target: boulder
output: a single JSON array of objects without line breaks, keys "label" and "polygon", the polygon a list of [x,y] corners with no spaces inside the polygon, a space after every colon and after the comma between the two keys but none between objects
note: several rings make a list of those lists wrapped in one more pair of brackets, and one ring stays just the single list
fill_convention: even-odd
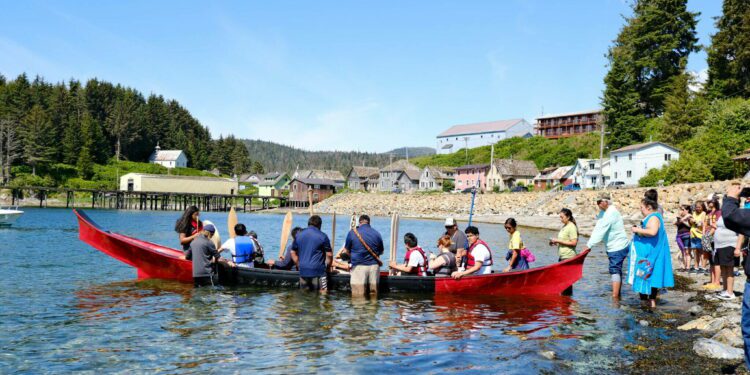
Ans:
[{"label": "boulder", "polygon": [[726,319],[722,317],[718,318],[714,318],[710,316],[706,315],[699,318],[689,322],[683,325],[678,327],[678,330],[684,330],[684,331],[696,329],[695,330],[714,332],[721,330],[727,323]]},{"label": "boulder", "polygon": [[549,360],[551,360],[555,359],[556,355],[554,351],[541,351],[539,354],[543,357]]},{"label": "boulder", "polygon": [[744,343],[742,336],[741,331],[738,326],[734,328],[725,328],[716,333],[711,339],[735,347],[743,347]]},{"label": "boulder", "polygon": [[700,338],[693,344],[693,350],[699,355],[705,357],[717,359],[736,360],[741,360],[744,358],[744,354],[743,350],[728,345],[712,339]]},{"label": "boulder", "polygon": [[702,306],[698,305],[694,305],[696,306],[692,306],[687,312],[694,316],[700,313],[704,310]]}]

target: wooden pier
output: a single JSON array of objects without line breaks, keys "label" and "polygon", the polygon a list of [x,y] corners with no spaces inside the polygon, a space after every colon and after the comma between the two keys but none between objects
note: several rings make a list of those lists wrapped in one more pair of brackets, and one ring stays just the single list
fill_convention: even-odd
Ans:
[{"label": "wooden pier", "polygon": [[[59,198],[65,197],[65,208],[97,208],[135,210],[163,210],[182,211],[193,205],[204,211],[228,211],[232,207],[246,211],[255,211],[288,206],[289,202],[288,197],[266,197],[255,195],[234,195],[154,192],[118,191],[87,189],[76,189],[37,187],[0,187],[0,189],[11,190],[12,194],[12,205],[18,205],[24,197],[31,196],[38,199],[40,208],[47,207],[48,197],[52,194],[56,194]],[[76,196],[84,194],[91,197],[76,200]],[[253,206],[253,200],[261,202]]]}]

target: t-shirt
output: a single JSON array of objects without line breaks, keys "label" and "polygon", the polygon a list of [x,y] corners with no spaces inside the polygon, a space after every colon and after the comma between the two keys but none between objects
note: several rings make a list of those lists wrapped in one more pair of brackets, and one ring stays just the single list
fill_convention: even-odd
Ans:
[{"label": "t-shirt", "polygon": [[509,245],[509,249],[513,250],[514,249],[523,249],[524,247],[523,240],[522,242],[520,231],[516,230],[510,237]]},{"label": "t-shirt", "polygon": [[468,239],[464,232],[457,230],[451,237],[451,241],[450,250],[455,254],[459,248],[468,249],[469,245],[468,244]]},{"label": "t-shirt", "polygon": [[695,213],[692,214],[693,219],[693,223],[691,226],[691,237],[696,238],[702,238],[703,234],[702,230],[703,222],[706,218],[706,214],[707,213],[703,212],[699,214]]},{"label": "t-shirt", "polygon": [[[562,241],[569,242],[577,239],[578,237],[577,229],[576,225],[569,221],[558,233],[557,239]],[[558,243],[559,257],[562,260],[574,257],[576,254],[575,246],[570,246],[559,244]]]},{"label": "t-shirt", "polygon": [[325,259],[326,261],[326,253],[332,253],[330,241],[327,235],[314,226],[311,226],[299,232],[292,246],[292,250],[298,254],[299,262],[299,269],[300,277],[320,277],[325,276],[326,272]]},{"label": "t-shirt", "polygon": [[[377,265],[378,263],[352,230],[349,232],[345,241],[345,248],[351,253],[351,263],[353,267],[359,265]],[[368,224],[363,224],[356,228],[363,241],[369,246],[371,250],[379,256],[383,254],[384,250],[383,241],[379,232],[374,229]]]},{"label": "t-shirt", "polygon": [[490,258],[490,253],[489,249],[485,246],[481,244],[477,244],[472,250],[471,253],[474,258],[475,262],[482,262],[482,267],[474,275],[481,275],[490,274],[492,270],[492,266],[488,265]]},{"label": "t-shirt", "polygon": [[[236,254],[236,249],[235,240],[234,238],[230,238],[221,245],[222,250],[223,249],[227,249],[230,251],[233,261]],[[251,258],[250,260],[251,261],[239,264],[238,265],[248,268],[254,268],[254,263]],[[255,243],[251,240],[251,244],[255,247]]]},{"label": "t-shirt", "polygon": [[207,277],[213,275],[213,265],[210,260],[214,259],[217,260],[221,257],[212,241],[201,234],[192,241],[186,254],[186,259],[192,260],[193,270],[193,277]]},{"label": "t-shirt", "polygon": [[425,267],[425,260],[422,256],[420,252],[416,250],[415,250],[411,252],[411,253],[408,264],[406,265],[409,266],[413,267],[416,269],[420,268]]},{"label": "t-shirt", "polygon": [[730,230],[725,226],[723,218],[719,217],[717,224],[717,228],[714,235],[714,248],[718,249],[721,248],[730,247],[734,248],[737,243],[738,234]]}]

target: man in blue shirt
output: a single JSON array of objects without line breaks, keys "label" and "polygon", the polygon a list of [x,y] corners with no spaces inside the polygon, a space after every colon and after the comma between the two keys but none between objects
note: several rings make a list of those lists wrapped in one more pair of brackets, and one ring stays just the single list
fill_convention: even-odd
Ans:
[{"label": "man in blue shirt", "polygon": [[332,250],[330,241],[328,236],[320,230],[322,225],[322,220],[319,215],[314,215],[309,218],[307,228],[299,232],[292,245],[291,254],[293,260],[299,270],[300,280],[300,289],[319,290],[321,294],[327,294],[327,270],[330,266],[332,262]]},{"label": "man in blue shirt", "polygon": [[378,257],[383,254],[384,248],[381,234],[370,226],[370,218],[366,214],[359,217],[359,226],[351,230],[348,234],[345,243],[345,250],[351,255],[351,271],[350,282],[352,294],[356,296],[364,296],[368,290],[371,295],[377,295],[379,280],[380,267],[382,263]]}]

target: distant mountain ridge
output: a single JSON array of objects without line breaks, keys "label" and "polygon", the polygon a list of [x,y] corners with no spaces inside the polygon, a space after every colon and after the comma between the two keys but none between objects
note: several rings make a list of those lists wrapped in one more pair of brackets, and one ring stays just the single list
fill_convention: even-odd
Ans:
[{"label": "distant mountain ridge", "polygon": [[260,163],[266,172],[275,171],[292,172],[297,169],[324,169],[337,170],[346,175],[354,165],[361,166],[382,167],[388,164],[391,159],[405,158],[407,151],[410,158],[420,156],[435,154],[435,150],[428,147],[404,147],[395,149],[385,153],[373,153],[353,151],[308,151],[289,146],[261,140],[246,140],[242,140],[249,152],[251,159]]}]

